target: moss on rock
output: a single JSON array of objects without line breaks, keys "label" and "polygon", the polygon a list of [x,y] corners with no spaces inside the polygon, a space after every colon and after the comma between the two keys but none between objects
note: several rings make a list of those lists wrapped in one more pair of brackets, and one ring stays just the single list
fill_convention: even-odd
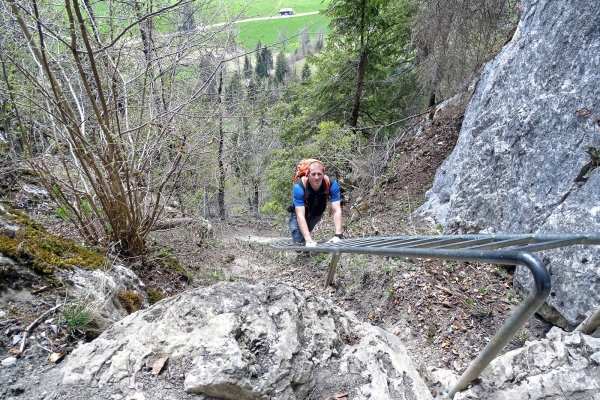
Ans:
[{"label": "moss on rock", "polygon": [[148,299],[150,304],[154,304],[163,299],[164,299],[164,296],[151,288],[148,288],[147,292],[148,296]]},{"label": "moss on rock", "polygon": [[100,268],[106,263],[105,257],[75,244],[75,242],[55,236],[46,231],[43,226],[29,217],[25,214],[6,206],[0,209],[0,213],[4,218],[22,227],[15,234],[14,238],[0,234],[0,252],[20,263],[44,274],[50,274],[57,269],[69,269],[75,266],[89,270]]},{"label": "moss on rock", "polygon": [[127,290],[121,290],[118,295],[119,300],[128,313],[130,314],[140,309],[143,301],[142,297],[133,291]]},{"label": "moss on rock", "polygon": [[164,266],[180,275],[182,277],[189,283],[193,282],[193,278],[192,274],[183,267],[182,267],[177,258],[176,258],[165,252],[164,252],[157,258],[162,262]]}]

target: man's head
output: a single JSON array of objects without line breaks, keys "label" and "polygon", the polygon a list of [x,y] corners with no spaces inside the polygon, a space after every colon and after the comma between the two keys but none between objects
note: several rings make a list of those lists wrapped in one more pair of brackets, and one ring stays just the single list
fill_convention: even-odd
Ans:
[{"label": "man's head", "polygon": [[308,170],[308,175],[309,181],[314,190],[318,190],[322,183],[324,175],[324,165],[320,162],[317,161],[310,164]]}]

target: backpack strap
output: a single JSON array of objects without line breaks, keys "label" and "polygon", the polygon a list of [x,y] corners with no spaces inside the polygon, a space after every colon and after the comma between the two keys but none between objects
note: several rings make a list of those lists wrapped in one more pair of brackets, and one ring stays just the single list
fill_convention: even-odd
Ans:
[{"label": "backpack strap", "polygon": [[[308,194],[306,189],[307,187],[308,176],[304,176],[301,178],[304,191],[304,201],[306,212],[306,217],[307,219],[310,215],[310,211],[308,205]],[[330,201],[330,180],[328,176],[324,174],[324,179],[326,186],[326,201]]]}]

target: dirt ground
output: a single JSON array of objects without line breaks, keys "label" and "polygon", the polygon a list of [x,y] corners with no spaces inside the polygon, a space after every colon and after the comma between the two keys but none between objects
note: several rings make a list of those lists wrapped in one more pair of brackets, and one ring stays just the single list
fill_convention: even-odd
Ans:
[{"label": "dirt ground", "polygon": [[[268,284],[285,283],[310,290],[317,295],[330,299],[346,311],[353,312],[359,319],[384,328],[402,338],[417,368],[436,367],[462,372],[486,344],[522,299],[513,287],[514,267],[423,259],[399,259],[360,255],[342,255],[333,285],[323,288],[330,258],[321,254],[310,256],[294,252],[280,252],[252,242],[251,237],[287,237],[287,220],[248,215],[235,217],[214,225],[211,236],[203,235],[201,225],[188,225],[152,234],[149,241],[151,252],[149,265],[135,267],[135,271],[147,286],[166,296],[172,296],[190,287],[208,285],[225,279]],[[418,136],[409,137],[401,143],[387,179],[374,188],[344,192],[344,230],[347,237],[365,237],[440,233],[439,229],[417,219],[412,213],[423,201],[426,190],[431,187],[435,172],[454,147],[462,120],[460,113],[449,113],[432,121]],[[41,375],[56,369],[56,364],[48,360],[48,356],[62,357],[86,339],[59,327],[60,321],[57,315],[49,314],[33,329],[24,353],[17,354],[24,329],[55,304],[64,294],[59,286],[34,293],[45,284],[34,277],[18,286],[24,290],[6,291],[0,298],[0,362],[19,355],[18,368],[4,368],[0,376],[0,398],[27,398]],[[541,338],[552,327],[534,316],[502,352],[521,346],[527,340]],[[193,278],[193,283],[158,261],[165,253],[175,257]],[[315,239],[328,239],[333,228],[329,217],[324,219],[315,230]],[[39,398],[58,398],[49,387],[37,391]],[[72,230],[63,224],[54,224],[52,231],[66,235]],[[173,379],[177,381],[179,374],[173,371]],[[433,386],[431,394],[438,394]]]}]

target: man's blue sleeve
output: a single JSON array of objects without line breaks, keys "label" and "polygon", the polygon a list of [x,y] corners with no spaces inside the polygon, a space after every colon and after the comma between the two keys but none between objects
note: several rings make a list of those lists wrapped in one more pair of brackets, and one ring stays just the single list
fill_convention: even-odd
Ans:
[{"label": "man's blue sleeve", "polygon": [[304,188],[298,184],[293,185],[293,202],[294,206],[305,206],[304,201]]},{"label": "man's blue sleeve", "polygon": [[341,198],[339,186],[336,179],[331,183],[330,190],[330,201],[332,202],[341,201]]}]

